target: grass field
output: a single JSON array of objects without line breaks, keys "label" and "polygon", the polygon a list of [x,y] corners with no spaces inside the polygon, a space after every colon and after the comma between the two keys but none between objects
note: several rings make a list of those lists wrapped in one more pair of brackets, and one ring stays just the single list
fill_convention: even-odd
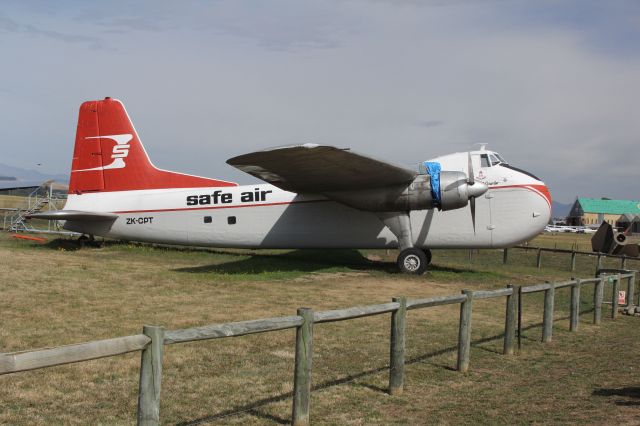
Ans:
[{"label": "grass field", "polygon": [[[542,270],[535,269],[535,251],[512,250],[507,267],[503,265],[501,250],[479,251],[470,262],[468,251],[434,251],[434,267],[421,278],[395,274],[393,251],[287,251],[190,250],[118,243],[79,250],[72,240],[52,240],[46,244],[14,240],[7,234],[0,234],[1,311],[0,346],[2,353],[140,333],[143,324],[162,325],[169,329],[293,314],[301,306],[322,310],[385,302],[395,296],[420,297],[459,293],[461,289],[492,289],[511,283],[525,284],[593,276],[596,258],[578,256],[577,272],[569,272],[569,255],[544,254]],[[554,342],[541,345],[542,295],[526,295],[523,302],[524,337],[521,354],[510,357],[501,356],[505,301],[498,299],[474,302],[470,372],[465,374],[455,372],[458,306],[447,306],[409,312],[407,328],[407,359],[405,391],[400,397],[387,395],[389,315],[318,325],[314,333],[314,356],[311,416],[314,424],[455,424],[466,422],[486,424],[603,423],[640,424],[640,383],[637,358],[640,318],[621,316],[614,321],[607,318],[597,327],[591,324],[591,288],[583,289],[581,323],[578,333],[568,332],[568,288],[557,293]],[[290,419],[294,348],[294,330],[165,347],[161,416],[164,424],[286,424]],[[138,353],[0,377],[0,424],[130,424],[135,421],[139,360]],[[587,246],[588,235],[542,236],[532,243],[567,248],[576,243]],[[606,260],[605,266],[617,267],[618,261]]]}]

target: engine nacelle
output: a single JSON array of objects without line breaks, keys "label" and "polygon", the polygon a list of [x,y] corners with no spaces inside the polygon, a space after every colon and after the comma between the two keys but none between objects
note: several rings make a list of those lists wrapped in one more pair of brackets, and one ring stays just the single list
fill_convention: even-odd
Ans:
[{"label": "engine nacelle", "polygon": [[482,195],[488,189],[485,184],[477,182],[472,185],[468,184],[466,175],[461,172],[442,171],[440,175],[440,201],[435,200],[432,193],[431,180],[430,175],[418,175],[411,184],[399,186],[363,190],[343,191],[326,193],[327,196],[346,205],[363,210],[376,212],[389,211],[406,211],[438,208],[442,210],[450,210],[465,207],[468,203],[470,197]]},{"label": "engine nacelle", "polygon": [[468,204],[469,196],[467,178],[466,174],[460,172],[444,171],[440,173],[441,197],[440,208],[445,211],[464,207]]},{"label": "engine nacelle", "polygon": [[392,187],[365,189],[365,190],[332,192],[325,194],[329,197],[349,206],[363,210],[378,212],[387,211],[404,211],[428,209],[436,207],[434,200],[431,193],[431,184],[429,175],[418,175],[411,184]]}]

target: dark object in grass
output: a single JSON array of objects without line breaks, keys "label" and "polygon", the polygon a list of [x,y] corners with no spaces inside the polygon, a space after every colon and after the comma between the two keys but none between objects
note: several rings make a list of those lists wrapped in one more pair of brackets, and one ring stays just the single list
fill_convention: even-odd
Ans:
[{"label": "dark object in grass", "polygon": [[603,222],[596,233],[593,236],[591,240],[592,248],[594,252],[604,253],[618,255],[625,255],[631,257],[640,257],[640,247],[636,244],[631,243],[623,244],[626,238],[623,234],[618,234],[614,239],[614,234],[612,226],[608,222]]}]

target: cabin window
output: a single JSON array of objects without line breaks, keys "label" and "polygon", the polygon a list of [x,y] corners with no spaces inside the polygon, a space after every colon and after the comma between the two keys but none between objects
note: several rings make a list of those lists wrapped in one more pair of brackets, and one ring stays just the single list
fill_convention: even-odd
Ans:
[{"label": "cabin window", "polygon": [[236,224],[236,217],[234,216],[229,216],[227,219],[227,221],[229,225],[233,225]]},{"label": "cabin window", "polygon": [[487,154],[483,154],[480,156],[481,162],[481,167],[489,167],[491,166],[489,162],[488,156]]},{"label": "cabin window", "polygon": [[212,223],[212,217],[210,216],[204,216],[204,223]]}]

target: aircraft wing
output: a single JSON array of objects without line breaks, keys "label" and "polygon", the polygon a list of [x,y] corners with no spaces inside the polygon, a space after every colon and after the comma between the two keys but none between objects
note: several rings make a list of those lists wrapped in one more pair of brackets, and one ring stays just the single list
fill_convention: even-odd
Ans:
[{"label": "aircraft wing", "polygon": [[113,213],[93,212],[69,210],[59,210],[55,211],[45,211],[31,214],[27,216],[30,219],[65,220],[96,221],[103,221],[114,220],[118,218],[118,215]]},{"label": "aircraft wing", "polygon": [[246,154],[229,159],[226,163],[284,190],[301,193],[322,193],[376,188],[410,183],[417,175],[416,171],[384,161],[353,152],[347,149],[311,144],[305,144],[277,148]]}]

